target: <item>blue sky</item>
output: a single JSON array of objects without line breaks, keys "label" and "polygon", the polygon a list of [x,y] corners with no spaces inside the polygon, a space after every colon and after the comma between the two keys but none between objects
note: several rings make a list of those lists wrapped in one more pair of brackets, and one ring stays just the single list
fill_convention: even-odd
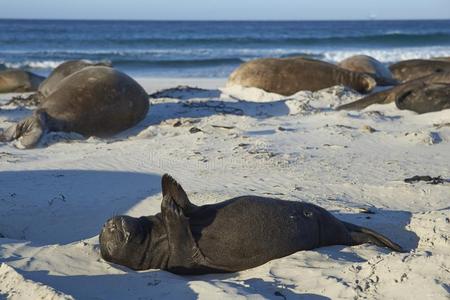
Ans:
[{"label": "blue sky", "polygon": [[106,0],[10,0],[1,2],[0,18],[81,19],[104,19],[177,20],[306,20],[366,19],[373,15],[378,19],[450,19],[450,0],[337,0],[188,0],[128,0],[124,1]]}]

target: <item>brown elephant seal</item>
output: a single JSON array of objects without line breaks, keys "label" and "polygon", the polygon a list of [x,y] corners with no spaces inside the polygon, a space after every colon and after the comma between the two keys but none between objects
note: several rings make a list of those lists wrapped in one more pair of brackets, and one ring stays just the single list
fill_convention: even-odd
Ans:
[{"label": "brown elephant seal", "polygon": [[79,71],[84,68],[92,66],[104,66],[111,67],[111,64],[106,62],[92,63],[88,61],[82,60],[75,60],[73,61],[67,61],[61,64],[53,70],[49,76],[40,84],[38,89],[39,97],[45,97],[49,96],[52,92],[56,90],[58,84],[65,78],[74,73]]},{"label": "brown elephant seal", "polygon": [[[414,90],[418,90],[422,88],[436,84],[440,85],[445,84],[450,84],[450,72],[442,72],[440,73],[435,73],[421,78],[406,82],[386,90],[372,94],[356,101],[340,106],[335,109],[340,110],[361,110],[371,105],[376,104],[386,104],[396,102],[398,98],[400,98]],[[438,101],[434,107],[437,109],[439,106],[440,101]],[[432,106],[431,104],[430,110]]]},{"label": "brown elephant seal", "polygon": [[148,96],[144,89],[135,81],[127,75],[109,67],[87,67],[62,80],[55,91],[42,102],[32,116],[10,127],[0,136],[0,140],[7,141],[20,138],[21,143],[24,148],[30,148],[36,145],[43,133],[47,131],[56,131],[75,132],[87,136],[108,137],[134,126],[146,116],[149,108]]},{"label": "brown elephant seal", "polygon": [[419,86],[404,93],[397,97],[396,96],[395,102],[398,109],[405,110],[410,110],[420,114],[444,110],[445,109],[450,109],[450,84],[431,83],[424,86]]},{"label": "brown elephant seal", "polygon": [[412,59],[398,62],[389,66],[389,68],[393,75],[395,79],[401,82],[405,82],[420,78],[434,73],[450,71],[450,61],[446,61],[441,59],[434,59],[430,60],[426,59]]},{"label": "brown elephant seal", "polygon": [[0,93],[16,93],[29,92],[36,91],[41,83],[46,78],[30,72],[16,69],[8,69],[0,72]]},{"label": "brown elephant seal", "polygon": [[250,61],[243,64],[234,71],[230,76],[228,80],[228,85],[238,85],[246,87],[254,87],[262,89],[266,91],[288,96],[303,90],[315,91],[337,85],[344,85],[362,93],[366,93],[372,90],[376,85],[375,80],[368,75],[343,69],[332,64],[326,62],[298,57],[291,57],[287,58],[267,58]]},{"label": "brown elephant seal", "polygon": [[404,251],[401,247],[380,234],[369,229],[341,221],[324,209],[313,204],[253,196],[243,196],[214,204],[198,206],[191,203],[182,187],[171,177],[167,174],[162,177],[162,197],[161,212],[155,215],[136,218],[125,216],[116,216],[107,221],[103,227],[99,237],[101,256],[107,261],[129,267],[136,270],[161,269],[180,274],[198,274],[220,272],[234,272],[256,267],[274,259],[286,256],[298,251],[333,245],[355,245],[370,242],[399,251]]},{"label": "brown elephant seal", "polygon": [[368,74],[376,80],[378,86],[385,86],[394,85],[398,84],[398,81],[394,79],[390,70],[383,64],[381,62],[370,56],[364,55],[355,55],[345,59],[338,64],[339,67],[352,71],[357,72]]}]

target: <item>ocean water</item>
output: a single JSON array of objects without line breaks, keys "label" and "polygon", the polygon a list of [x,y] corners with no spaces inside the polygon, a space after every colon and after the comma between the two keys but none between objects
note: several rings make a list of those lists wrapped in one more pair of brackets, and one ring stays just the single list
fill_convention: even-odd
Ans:
[{"label": "ocean water", "polygon": [[386,63],[413,58],[429,58],[435,56],[450,56],[450,20],[428,21],[316,21],[265,22],[175,21],[73,21],[41,20],[0,20],[0,63],[8,67],[24,68],[45,75],[64,60],[85,59],[93,61],[110,61],[117,68],[136,76],[187,77],[225,77],[242,62],[261,57],[284,57],[296,55],[303,55],[332,62],[336,62],[354,54],[368,54]]}]

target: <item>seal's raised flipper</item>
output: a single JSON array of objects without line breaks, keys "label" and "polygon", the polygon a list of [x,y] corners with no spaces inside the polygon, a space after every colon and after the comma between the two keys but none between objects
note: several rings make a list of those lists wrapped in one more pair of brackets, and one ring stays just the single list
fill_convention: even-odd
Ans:
[{"label": "seal's raised flipper", "polygon": [[395,251],[400,252],[406,252],[402,247],[381,234],[374,231],[370,229],[353,224],[345,222],[343,222],[346,227],[349,231],[352,239],[355,245],[366,243],[372,243],[378,246],[387,247]]},{"label": "seal's raised flipper", "polygon": [[191,203],[186,193],[183,189],[180,184],[178,184],[176,180],[167,174],[163,174],[161,183],[162,185],[163,202],[166,197],[172,198],[176,203],[183,211],[186,216],[189,216],[194,210],[198,208],[197,206]]},{"label": "seal's raised flipper", "polygon": [[190,228],[189,219],[184,215],[182,210],[177,204],[173,198],[165,196],[163,199],[161,207],[161,213],[167,234],[169,246],[169,256],[167,264],[167,270],[177,274],[199,274],[223,272],[227,272],[234,271],[227,268],[213,264],[202,252],[198,246],[193,236]]},{"label": "seal's raised flipper", "polygon": [[46,112],[36,111],[33,114],[33,115],[23,120],[16,124],[9,127],[5,132],[1,133],[0,137],[0,141],[9,142],[16,139],[20,139],[21,146],[26,149],[34,147],[37,144],[44,133],[46,129],[47,117]]}]

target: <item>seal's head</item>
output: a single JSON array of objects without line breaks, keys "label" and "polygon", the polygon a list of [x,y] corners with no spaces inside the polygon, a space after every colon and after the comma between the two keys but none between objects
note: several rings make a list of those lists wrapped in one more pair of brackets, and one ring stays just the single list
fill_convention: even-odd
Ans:
[{"label": "seal's head", "polygon": [[108,220],[104,225],[99,236],[101,256],[107,261],[118,264],[123,265],[136,270],[140,270],[144,268],[147,250],[150,242],[152,225],[150,220],[146,217],[136,218],[125,216],[117,216]]}]

